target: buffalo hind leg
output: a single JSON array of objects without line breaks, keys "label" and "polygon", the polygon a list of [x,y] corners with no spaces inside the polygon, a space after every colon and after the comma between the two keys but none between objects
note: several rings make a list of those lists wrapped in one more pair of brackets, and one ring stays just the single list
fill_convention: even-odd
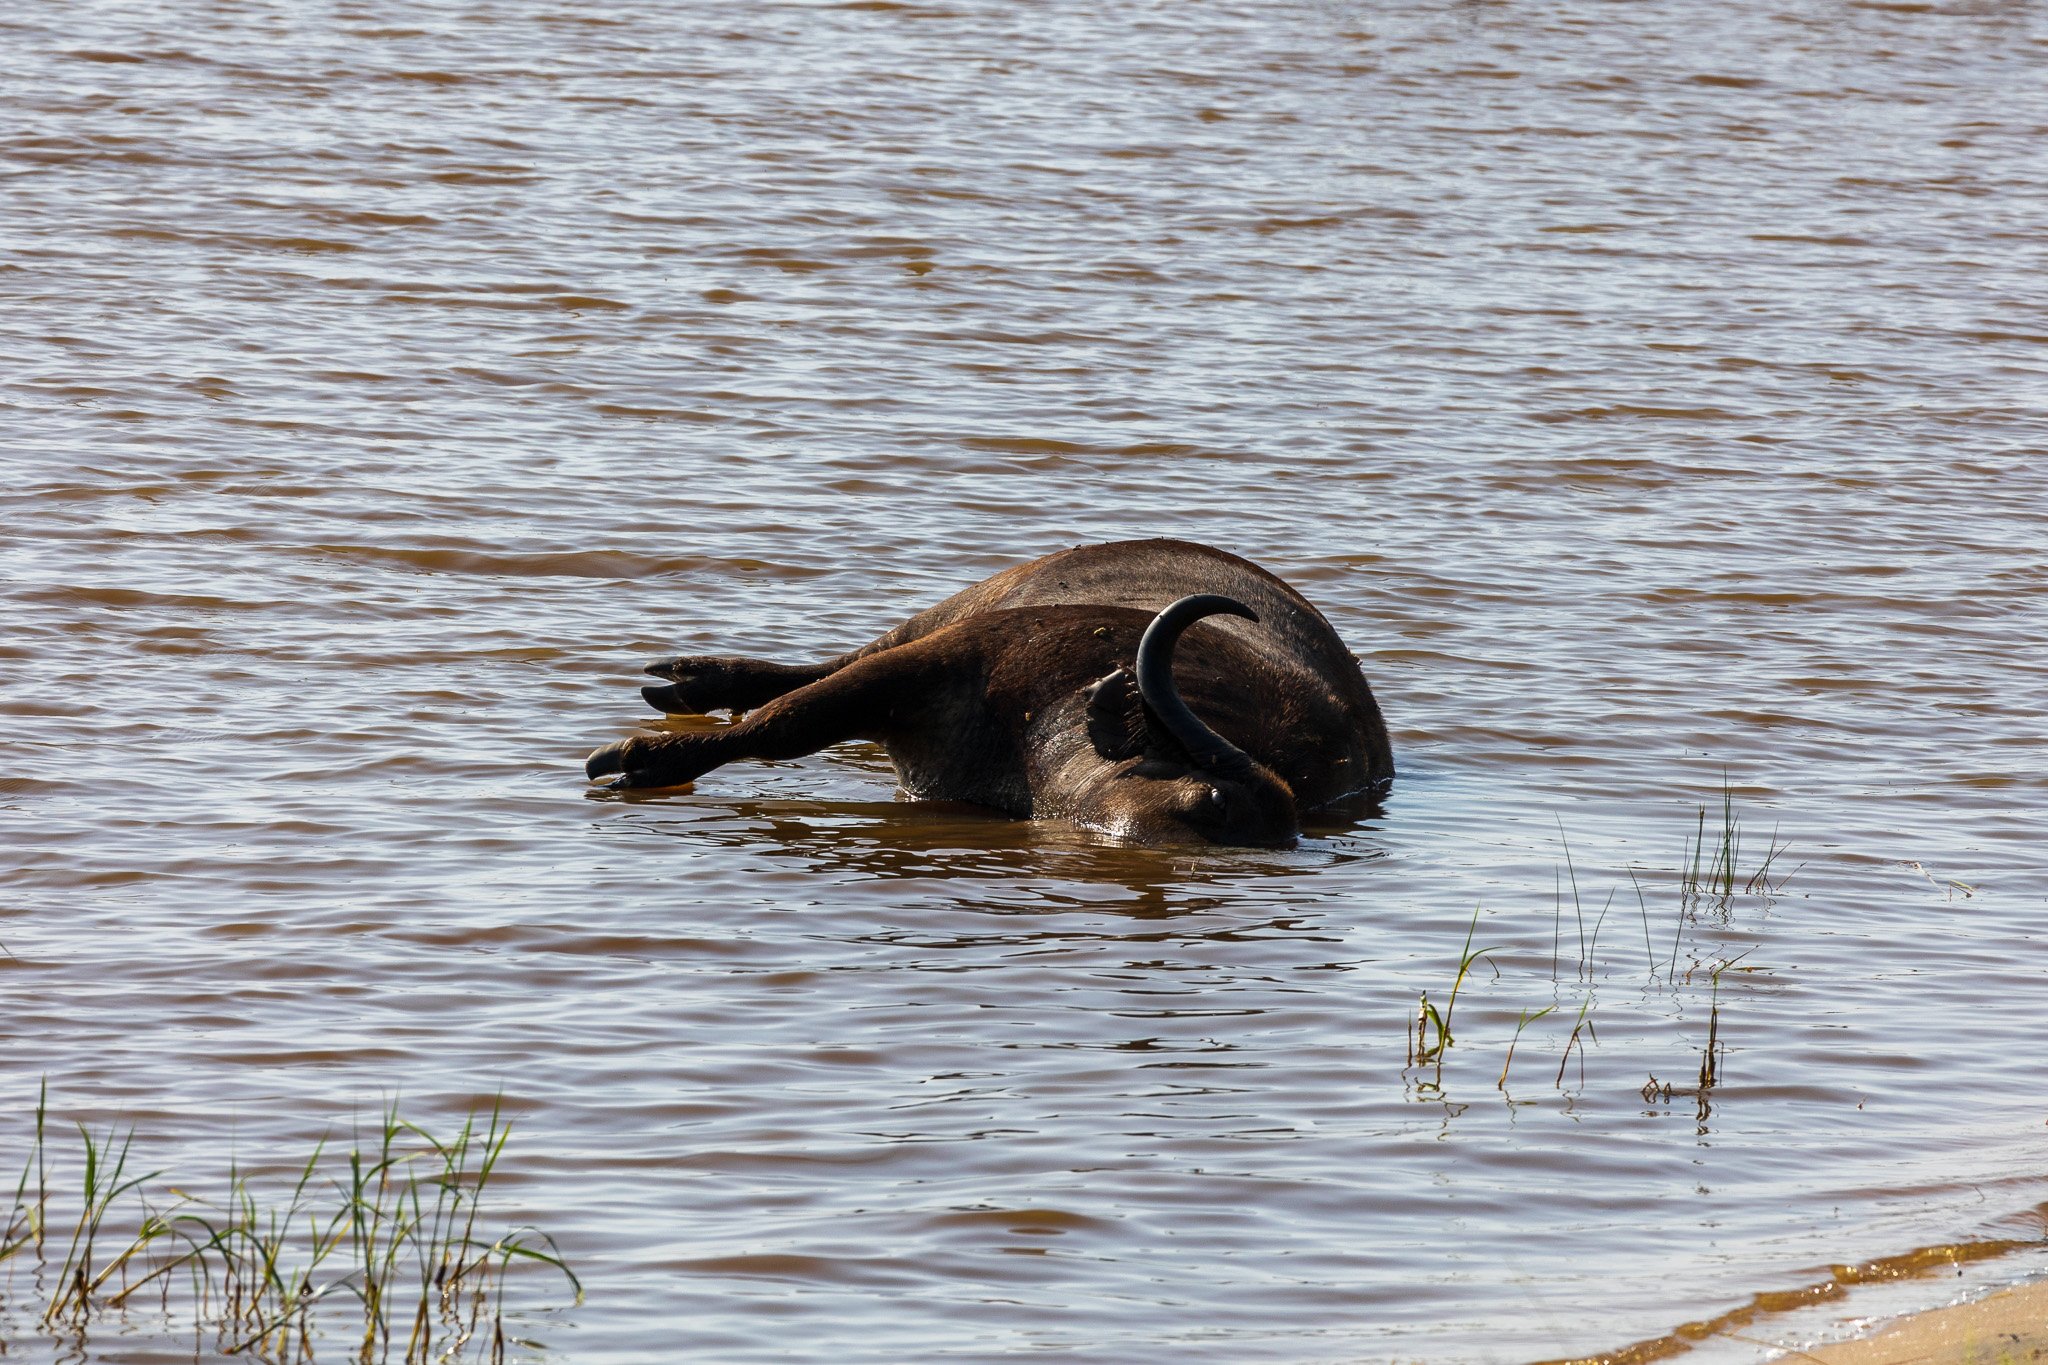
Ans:
[{"label": "buffalo hind leg", "polygon": [[903,648],[865,657],[843,667],[828,664],[829,674],[764,704],[734,724],[700,732],[638,734],[596,750],[586,761],[586,775],[593,781],[616,775],[607,785],[617,789],[678,786],[737,759],[793,759],[853,738],[882,738],[890,727],[889,716],[899,708],[914,714],[924,709],[919,700],[942,683],[921,649]]},{"label": "buffalo hind leg", "polygon": [[812,665],[788,665],[734,656],[681,656],[646,665],[644,673],[668,680],[666,685],[642,687],[642,695],[653,708],[669,714],[702,714],[718,709],[749,711],[829,675],[841,665],[838,660]]}]

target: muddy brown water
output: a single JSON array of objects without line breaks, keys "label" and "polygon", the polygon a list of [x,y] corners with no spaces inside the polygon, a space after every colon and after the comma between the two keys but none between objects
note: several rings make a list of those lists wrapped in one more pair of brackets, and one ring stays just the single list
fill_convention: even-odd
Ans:
[{"label": "muddy brown water", "polygon": [[[2048,1195],[2043,1037],[2048,589],[2048,23],[2031,3],[1439,4],[350,4],[75,4],[10,10],[0,80],[0,658],[0,1110],[15,1145],[45,1074],[62,1116],[136,1123],[153,1164],[184,1171],[291,1154],[391,1095],[434,1124],[501,1089],[517,1116],[507,1208],[554,1233],[592,1289],[583,1308],[523,1302],[519,1328],[554,1360],[1521,1360],[1618,1348],[1857,1260],[1986,1235]],[[1208,540],[1265,563],[1315,599],[1361,656],[1391,723],[1402,776],[1380,814],[1321,823],[1290,853],[1143,851],[956,808],[899,803],[876,749],[720,770],[689,792],[608,799],[581,781],[582,754],[644,722],[634,668],[678,648],[805,658],[852,647],[965,582],[1064,545],[1147,533]],[[1780,890],[1683,908],[1677,873],[1703,804],[1717,833],[1724,776],[1741,819],[1745,879],[1778,831]],[[1403,1065],[1419,993],[1445,1003],[1475,908],[1489,963],[1466,978],[1442,1072]],[[1722,1077],[1708,1112],[1640,1088],[1696,1076],[1717,964],[1747,953],[1720,981]]]}]

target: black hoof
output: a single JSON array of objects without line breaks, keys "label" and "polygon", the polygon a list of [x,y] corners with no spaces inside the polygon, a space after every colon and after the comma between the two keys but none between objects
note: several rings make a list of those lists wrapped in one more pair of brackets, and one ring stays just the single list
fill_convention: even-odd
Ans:
[{"label": "black hoof", "polygon": [[679,685],[673,683],[663,686],[648,686],[641,688],[641,695],[653,709],[672,715],[697,714],[697,709],[683,695]]},{"label": "black hoof", "polygon": [[688,785],[715,763],[708,762],[700,746],[677,742],[682,737],[637,735],[605,746],[591,753],[585,763],[586,776],[594,783],[611,776],[612,780],[601,784],[609,790],[667,788]]},{"label": "black hoof", "polygon": [[587,778],[595,782],[608,775],[625,772],[624,759],[625,740],[602,747],[590,754],[586,761],[585,768]]}]

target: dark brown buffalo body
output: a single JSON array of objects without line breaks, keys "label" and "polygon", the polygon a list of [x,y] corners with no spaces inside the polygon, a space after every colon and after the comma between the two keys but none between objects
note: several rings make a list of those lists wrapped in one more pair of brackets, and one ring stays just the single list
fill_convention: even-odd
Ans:
[{"label": "dark brown buffalo body", "polygon": [[[1200,544],[1162,539],[1078,547],[1005,571],[940,603],[858,651],[815,665],[785,665],[725,656],[683,656],[647,668],[669,683],[642,690],[655,707],[678,715],[727,708],[752,714],[712,731],[638,735],[596,751],[586,766],[592,779],[615,774],[618,787],[676,786],[737,758],[793,758],[854,737],[883,743],[911,796],[976,802],[1019,817],[1062,818],[1138,842],[1287,843],[1298,831],[1299,813],[1383,789],[1394,774],[1386,727],[1360,668],[1323,616],[1293,589],[1248,561]],[[1141,662],[1140,643],[1157,617],[1160,627]]]}]

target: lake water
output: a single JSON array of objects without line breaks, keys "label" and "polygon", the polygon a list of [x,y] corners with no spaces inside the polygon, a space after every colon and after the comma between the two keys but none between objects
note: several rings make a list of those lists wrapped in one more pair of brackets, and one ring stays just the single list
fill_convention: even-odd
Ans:
[{"label": "lake water", "polygon": [[[2044,1065],[2048,676],[2048,19],[2026,0],[1469,3],[557,3],[111,4],[16,8],[0,25],[0,474],[0,1169],[24,1151],[39,1077],[64,1119],[134,1122],[152,1168],[287,1159],[392,1096],[434,1125],[501,1090],[515,1115],[507,1209],[554,1233],[590,1288],[577,1309],[536,1278],[518,1320],[545,1360],[1519,1361],[1610,1352],[1871,1257],[1980,1237],[2036,1236],[2048,1182]],[[1378,816],[1317,826],[1293,852],[1144,851],[959,809],[898,802],[878,749],[721,769],[689,791],[622,799],[586,787],[583,754],[646,723],[637,666],[678,650],[823,658],[1000,568],[1072,544],[1154,533],[1223,545],[1297,584],[1361,656],[1391,726],[1401,777]],[[1741,880],[1783,843],[1765,892],[1683,901],[1688,840],[1720,832],[1724,783],[1741,822]],[[1445,1004],[1476,911],[1476,949],[1442,1067],[1405,1065],[1419,994]],[[1640,1091],[1697,1075],[1720,964],[1721,1079],[1708,1106]],[[140,1322],[89,1343],[95,1359],[159,1358]],[[1777,1328],[1759,1319],[1689,1358],[1750,1359]],[[16,1286],[10,1355],[49,1353]],[[1955,1292],[1940,1276],[1894,1289],[1899,1304]]]}]

